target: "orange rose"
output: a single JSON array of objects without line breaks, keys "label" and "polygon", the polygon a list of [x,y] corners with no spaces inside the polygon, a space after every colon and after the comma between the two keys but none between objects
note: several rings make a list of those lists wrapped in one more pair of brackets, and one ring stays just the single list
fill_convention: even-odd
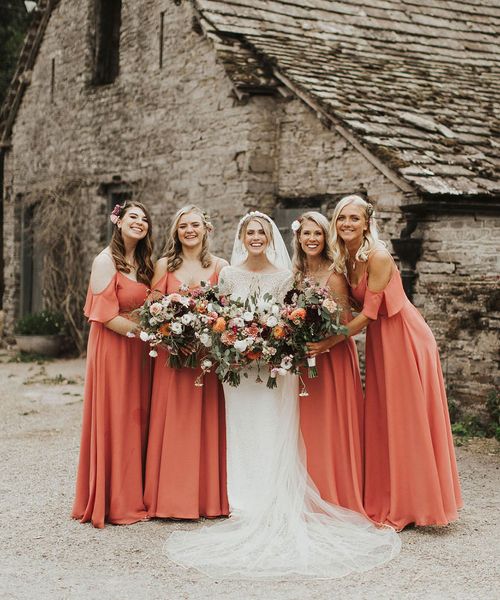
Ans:
[{"label": "orange rose", "polygon": [[170,334],[170,324],[168,323],[164,323],[159,327],[158,332],[163,336],[169,336]]},{"label": "orange rose", "polygon": [[285,337],[286,333],[286,332],[283,326],[278,325],[274,327],[272,331],[273,335],[276,339],[281,339]]},{"label": "orange rose", "polygon": [[224,318],[219,316],[212,327],[212,328],[215,332],[219,333],[223,332],[226,328],[226,322]]},{"label": "orange rose", "polygon": [[289,315],[289,319],[293,321],[298,320],[304,319],[306,315],[306,310],[303,308],[297,308]]},{"label": "orange rose", "polygon": [[259,351],[248,351],[245,356],[251,360],[258,360],[261,356],[261,352]]}]

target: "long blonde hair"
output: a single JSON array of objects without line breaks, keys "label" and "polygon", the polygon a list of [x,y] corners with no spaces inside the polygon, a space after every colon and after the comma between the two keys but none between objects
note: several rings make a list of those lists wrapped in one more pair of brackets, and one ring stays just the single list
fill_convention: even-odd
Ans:
[{"label": "long blonde hair", "polygon": [[202,241],[202,245],[199,257],[202,267],[206,269],[212,265],[212,257],[209,251],[209,241],[208,237],[209,233],[213,228],[208,216],[202,209],[195,205],[186,205],[178,210],[173,217],[163,256],[167,258],[167,271],[172,272],[180,268],[183,261],[182,254],[182,245],[179,239],[177,230],[181,217],[189,213],[193,212],[199,215],[204,226],[205,230]]},{"label": "long blonde hair", "polygon": [[324,247],[321,254],[321,258],[330,265],[333,261],[333,254],[330,241],[329,230],[329,223],[326,217],[322,214],[316,211],[307,211],[300,216],[296,221],[300,226],[293,229],[293,244],[292,271],[294,278],[298,277],[302,277],[306,270],[307,256],[301,246],[299,238],[303,223],[306,221],[311,221],[315,223],[322,229],[324,236]]},{"label": "long blonde hair", "polygon": [[336,224],[342,210],[347,206],[351,204],[364,208],[364,215],[368,228],[364,233],[362,243],[355,256],[356,260],[363,262],[367,261],[370,253],[376,245],[385,244],[379,239],[377,223],[374,217],[374,210],[373,205],[357,195],[348,195],[340,200],[335,208],[330,225],[330,241],[333,253],[333,270],[341,274],[346,273],[346,261],[348,254],[344,241],[338,236]]}]

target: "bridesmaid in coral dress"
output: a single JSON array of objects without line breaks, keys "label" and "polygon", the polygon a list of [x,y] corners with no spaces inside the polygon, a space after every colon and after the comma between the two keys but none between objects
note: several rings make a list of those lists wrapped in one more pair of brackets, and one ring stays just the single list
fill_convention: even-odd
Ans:
[{"label": "bridesmaid in coral dress", "polygon": [[[367,326],[366,355],[365,473],[364,507],[367,513],[373,520],[391,525],[400,530],[409,525],[445,525],[456,519],[462,503],[446,397],[437,346],[432,333],[421,315],[405,295],[399,272],[390,254],[379,240],[372,205],[357,196],[348,196],[339,202],[334,212],[331,228],[335,270],[347,274],[351,285],[351,293],[363,311],[348,324],[349,335],[354,335]],[[341,335],[311,346],[313,353],[342,340]]]},{"label": "bridesmaid in coral dress", "polygon": [[[215,517],[227,514],[224,400],[222,388],[214,372],[204,376],[204,387],[195,387],[195,381],[200,374],[200,369],[183,368],[175,369],[167,366],[167,353],[160,349],[154,367],[149,439],[147,453],[144,501],[150,517],[196,519],[202,516]],[[165,256],[156,263],[153,288],[164,293],[177,292],[182,284],[192,288],[198,287],[202,281],[217,282],[219,270],[228,262],[209,254],[208,235],[212,227],[206,215],[198,207],[191,205],[181,208],[174,216]]]},{"label": "bridesmaid in coral dress", "polygon": [[102,528],[106,522],[116,524],[131,524],[147,517],[143,499],[143,479],[150,387],[150,362],[145,345],[135,336],[137,325],[128,314],[144,302],[153,272],[151,232],[151,222],[145,206],[136,202],[128,202],[121,206],[117,205],[110,217],[115,225],[110,245],[94,259],[88,293],[84,311],[91,324],[88,343],[81,443],[75,499],[71,516],[83,522],[91,521],[95,527]]},{"label": "bridesmaid in coral dress", "polygon": [[[338,344],[328,352],[317,357],[318,378],[306,379],[309,396],[300,398],[300,423],[306,449],[308,472],[318,489],[322,498],[330,502],[364,514],[363,501],[363,471],[362,426],[364,402],[356,349],[354,341],[349,339]],[[307,277],[329,288],[338,302],[347,305],[348,292],[345,277],[330,270],[333,258],[328,236],[329,224],[325,216],[315,211],[308,211],[292,224],[293,235],[293,275],[299,282]]]}]

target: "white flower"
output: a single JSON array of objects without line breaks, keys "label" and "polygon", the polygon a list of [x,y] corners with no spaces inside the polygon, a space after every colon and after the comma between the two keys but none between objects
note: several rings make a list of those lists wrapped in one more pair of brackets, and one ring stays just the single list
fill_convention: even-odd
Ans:
[{"label": "white flower", "polygon": [[201,368],[204,370],[209,370],[213,365],[212,361],[209,359],[204,359],[201,363]]},{"label": "white flower", "polygon": [[157,316],[162,312],[163,308],[162,304],[159,302],[155,302],[149,306],[150,315]]},{"label": "white flower", "polygon": [[205,333],[202,333],[199,337],[200,342],[206,347],[210,347],[212,344],[212,340],[209,334]]},{"label": "white flower", "polygon": [[207,304],[207,308],[206,306],[208,312],[212,312],[213,310],[213,302],[212,304],[211,302]]},{"label": "white flower", "polygon": [[288,356],[285,356],[282,360],[280,365],[281,367],[282,368],[288,370],[292,367],[293,363],[292,357]]},{"label": "white flower", "polygon": [[279,315],[281,309],[279,305],[277,304],[273,304],[271,308],[271,311],[273,315]]},{"label": "white flower", "polygon": [[181,321],[184,325],[188,325],[194,320],[194,316],[190,313],[187,313],[183,315],[182,314]]},{"label": "white flower", "polygon": [[173,322],[171,325],[171,332],[176,335],[182,333],[183,329],[182,324],[178,322]]},{"label": "white flower", "polygon": [[291,225],[291,228],[293,232],[296,232],[300,229],[301,225],[301,224],[298,220],[294,220]]},{"label": "white flower", "polygon": [[140,339],[144,342],[145,342],[149,341],[150,337],[150,336],[147,332],[143,331],[141,331],[139,335]]},{"label": "white flower", "polygon": [[180,303],[184,306],[189,306],[190,300],[190,298],[186,296],[182,296],[180,300]]},{"label": "white flower", "polygon": [[230,321],[229,325],[232,326],[234,326],[238,328],[243,328],[245,323],[244,324],[244,320],[240,317],[235,317]]},{"label": "white flower", "polygon": [[150,349],[149,355],[150,357],[155,358],[158,356],[158,352],[156,350],[152,349],[151,351]]},{"label": "white flower", "polygon": [[254,317],[253,313],[248,311],[245,311],[243,315],[243,319],[248,322],[249,322],[253,321]]},{"label": "white flower", "polygon": [[234,348],[237,350],[242,353],[246,351],[247,347],[247,340],[237,340],[234,344]]},{"label": "white flower", "polygon": [[273,315],[272,315],[267,318],[266,325],[269,327],[275,327],[278,323],[278,319]]}]

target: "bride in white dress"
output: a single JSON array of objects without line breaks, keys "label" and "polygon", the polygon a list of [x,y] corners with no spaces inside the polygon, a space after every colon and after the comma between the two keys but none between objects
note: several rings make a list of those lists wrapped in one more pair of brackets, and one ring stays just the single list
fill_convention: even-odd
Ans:
[{"label": "bride in white dress", "polygon": [[[285,577],[308,578],[337,578],[353,572],[362,572],[386,563],[399,553],[400,541],[394,530],[387,527],[379,528],[360,514],[323,501],[307,474],[305,454],[300,436],[297,376],[280,376],[277,388],[269,389],[262,383],[256,383],[256,374],[251,372],[237,388],[224,385],[226,407],[228,496],[231,514],[227,520],[192,531],[175,531],[165,542],[165,552],[171,560],[185,567],[193,567],[215,578],[268,578]],[[238,227],[230,266],[221,270],[219,286],[224,293],[243,299],[256,292],[261,296],[269,292],[280,302],[291,285],[290,261],[284,242],[275,224],[266,214],[254,212],[243,217]]]}]

